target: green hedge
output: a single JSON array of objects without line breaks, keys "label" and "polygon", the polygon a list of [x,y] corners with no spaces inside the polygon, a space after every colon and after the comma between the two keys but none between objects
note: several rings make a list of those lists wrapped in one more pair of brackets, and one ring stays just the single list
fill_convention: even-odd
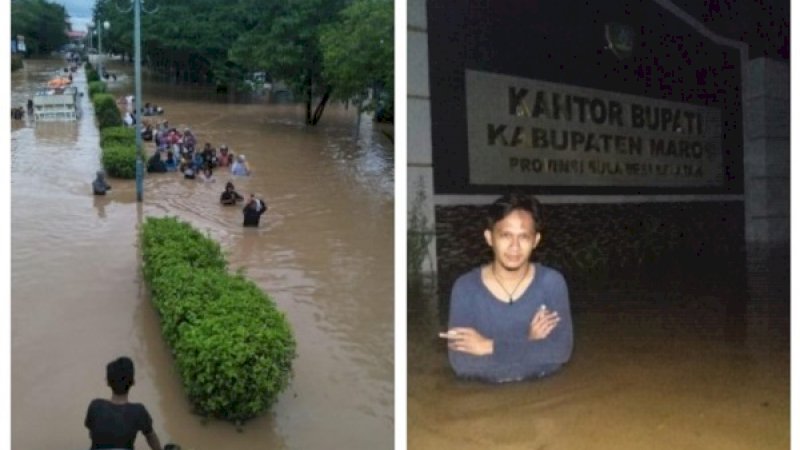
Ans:
[{"label": "green hedge", "polygon": [[101,81],[100,77],[98,73],[91,64],[87,61],[85,64],[85,69],[87,82],[91,83],[92,82],[97,82]]},{"label": "green hedge", "polygon": [[102,164],[108,174],[113,177],[129,179],[135,178],[136,155],[136,149],[135,145],[127,145],[115,143],[102,148]]},{"label": "green hedge", "polygon": [[101,160],[107,174],[113,177],[135,179],[136,150],[135,145],[135,130],[122,127],[122,118],[113,96],[106,93],[106,84],[102,82],[91,64],[87,62],[85,68],[89,85],[89,94],[94,106],[95,113],[101,133]]},{"label": "green hedge", "polygon": [[99,81],[93,81],[88,83],[89,89],[89,94],[90,98],[94,98],[95,94],[102,93],[106,93],[106,83]]},{"label": "green hedge", "polygon": [[101,130],[108,127],[116,127],[122,125],[122,119],[114,98],[111,94],[99,93],[92,97],[96,116],[98,121],[98,126]]},{"label": "green hedge", "polygon": [[289,383],[296,346],[290,325],[271,299],[252,282],[242,276],[227,273],[227,264],[217,243],[175,218],[154,218],[148,217],[141,231],[144,275],[151,289],[153,302],[160,315],[163,335],[172,349],[188,396],[199,413],[232,421],[242,421],[253,417],[269,408]]},{"label": "green hedge", "polygon": [[[131,179],[135,178],[136,157],[135,136],[135,130],[132,128],[128,128],[120,126],[101,128],[100,132],[101,156],[102,164],[107,174],[113,177]],[[107,94],[97,94],[98,97]]]},{"label": "green hedge", "polygon": [[100,133],[100,142],[103,147],[114,144],[135,145],[135,129],[131,127],[117,126],[119,127],[110,127],[102,129]]}]

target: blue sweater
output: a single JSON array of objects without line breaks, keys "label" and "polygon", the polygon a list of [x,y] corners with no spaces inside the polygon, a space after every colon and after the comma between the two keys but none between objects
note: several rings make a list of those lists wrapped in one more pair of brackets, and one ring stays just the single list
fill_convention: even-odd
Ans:
[{"label": "blue sweater", "polygon": [[[459,377],[476,378],[492,382],[505,382],[543,376],[556,370],[569,360],[573,346],[572,325],[567,287],[563,275],[554,269],[535,263],[535,277],[521,297],[510,304],[498,300],[481,281],[481,268],[476,268],[460,277],[455,283],[451,294],[449,327],[471,327],[485,337],[493,340],[493,355],[477,356],[457,351],[449,350],[450,365]],[[528,339],[530,324],[535,314],[543,303],[551,311],[557,311],[561,320],[546,339],[534,341]]]}]

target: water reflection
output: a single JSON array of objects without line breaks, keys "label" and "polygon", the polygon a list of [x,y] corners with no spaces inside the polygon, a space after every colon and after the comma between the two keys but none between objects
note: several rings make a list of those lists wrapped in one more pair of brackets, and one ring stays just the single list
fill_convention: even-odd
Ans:
[{"label": "water reflection", "polygon": [[111,203],[111,200],[105,196],[93,196],[93,205],[97,212],[98,218],[102,219],[106,219],[106,214],[105,207]]}]

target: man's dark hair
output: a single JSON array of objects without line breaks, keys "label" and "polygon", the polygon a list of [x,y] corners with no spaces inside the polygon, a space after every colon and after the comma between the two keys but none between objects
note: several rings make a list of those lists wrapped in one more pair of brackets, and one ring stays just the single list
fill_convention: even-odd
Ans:
[{"label": "man's dark hair", "polygon": [[535,197],[519,193],[510,193],[501,197],[489,206],[486,225],[487,229],[492,230],[494,226],[497,222],[501,221],[515,210],[521,210],[529,212],[533,219],[535,232],[540,232],[543,228],[541,208],[541,204]]},{"label": "man's dark hair", "polygon": [[127,357],[121,357],[107,364],[107,381],[114,394],[121,395],[127,394],[134,381],[134,365],[132,360]]}]

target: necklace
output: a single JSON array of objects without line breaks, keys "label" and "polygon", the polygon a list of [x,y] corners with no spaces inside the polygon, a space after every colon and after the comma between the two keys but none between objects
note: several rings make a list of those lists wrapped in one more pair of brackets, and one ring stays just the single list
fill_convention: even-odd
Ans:
[{"label": "necklace", "polygon": [[501,288],[509,297],[509,305],[513,305],[513,295],[517,290],[521,284],[523,280],[527,277],[528,272],[530,268],[530,263],[527,263],[525,271],[523,275],[517,283],[512,291],[510,292],[506,289],[495,272],[494,265],[494,261],[491,265],[491,271],[493,276],[496,280]]}]

